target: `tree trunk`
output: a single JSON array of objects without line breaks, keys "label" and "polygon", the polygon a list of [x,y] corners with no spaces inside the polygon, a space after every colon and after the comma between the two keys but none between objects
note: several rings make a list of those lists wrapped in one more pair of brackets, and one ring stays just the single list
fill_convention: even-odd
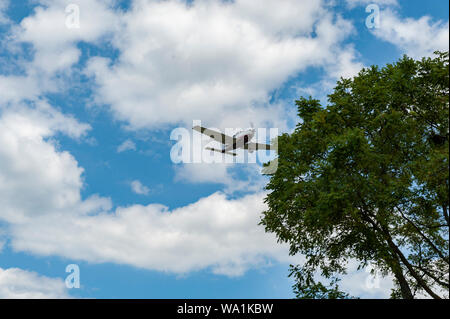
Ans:
[{"label": "tree trunk", "polygon": [[400,271],[396,271],[394,275],[398,282],[399,283],[402,296],[403,299],[414,299],[414,297],[408,284],[402,272]]}]

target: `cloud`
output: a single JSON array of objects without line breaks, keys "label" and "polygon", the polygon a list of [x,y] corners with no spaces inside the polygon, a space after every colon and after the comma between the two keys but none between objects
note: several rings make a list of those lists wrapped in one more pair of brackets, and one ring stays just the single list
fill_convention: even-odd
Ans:
[{"label": "cloud", "polygon": [[[396,12],[389,8],[381,11],[380,22],[380,28],[376,28],[372,29],[372,33],[378,38],[384,41],[391,43],[404,53],[416,59],[432,55],[435,50],[448,51],[449,33],[449,22],[439,21],[432,22],[431,17],[425,16],[418,19],[408,18],[400,18]],[[336,63],[329,63],[324,66],[325,71],[325,76],[319,81],[313,84],[301,85],[297,85],[297,94],[303,96],[313,96],[321,100],[324,106],[328,100],[327,96],[334,87],[337,80],[341,77],[350,78],[356,75],[364,66],[359,60],[359,54],[352,45],[348,45],[336,55]],[[374,1],[348,0],[348,5],[360,5],[374,2]],[[376,3],[393,6],[398,2],[386,0],[387,1],[375,1]]]},{"label": "cloud", "polygon": [[138,180],[135,180],[131,182],[130,185],[134,193],[135,192],[137,194],[144,195],[148,195],[150,191],[150,189],[144,185]]},{"label": "cloud", "polygon": [[9,23],[10,21],[5,12],[9,5],[9,0],[0,0],[0,25]]},{"label": "cloud", "polygon": [[326,105],[328,102],[328,95],[334,88],[338,79],[342,78],[351,78],[357,75],[364,66],[361,62],[358,61],[359,55],[352,45],[348,45],[345,50],[341,51],[336,57],[337,63],[330,63],[325,66],[325,75],[318,81],[314,83],[309,83],[302,85],[305,83],[300,82],[294,85],[297,96],[313,97],[320,100],[322,105]]},{"label": "cloud", "polygon": [[75,4],[79,10],[80,18],[80,28],[75,28],[67,27],[66,23],[70,17],[66,10],[68,2],[63,0],[46,0],[41,2],[35,9],[33,14],[23,19],[18,27],[15,28],[14,34],[17,38],[16,41],[31,43],[35,51],[32,63],[29,66],[33,72],[37,72],[49,75],[59,71],[65,70],[77,62],[81,54],[80,49],[75,46],[77,42],[82,41],[96,43],[108,34],[114,31],[118,22],[118,17],[107,3],[110,1],[86,0],[78,0]]},{"label": "cloud", "polygon": [[130,150],[136,150],[136,145],[132,140],[128,139],[121,144],[117,147],[117,152],[119,153]]},{"label": "cloud", "polygon": [[[19,103],[24,99],[33,100],[40,99],[43,94],[50,93],[62,92],[72,85],[75,78],[74,74],[80,71],[71,68],[80,60],[82,50],[77,46],[81,41],[96,45],[107,40],[107,36],[113,32],[116,28],[120,14],[115,12],[109,5],[111,1],[87,0],[76,1],[80,14],[80,28],[66,28],[66,21],[69,16],[66,12],[67,0],[43,0],[36,1],[37,5],[32,14],[26,17],[18,24],[10,23],[10,28],[5,33],[2,40],[4,48],[11,56],[18,57],[13,73],[8,76],[0,75],[0,104]],[[2,8],[6,8],[6,1],[0,0],[0,23],[2,18]]]},{"label": "cloud", "polygon": [[223,190],[226,194],[230,194],[241,191],[248,193],[261,191],[268,180],[261,174],[261,166],[254,164],[237,164],[215,163],[190,163],[188,164],[181,164],[174,166],[175,174],[175,181],[196,184],[204,183],[221,184],[225,187]]},{"label": "cloud", "polygon": [[335,84],[335,80],[342,78],[351,78],[357,75],[364,66],[361,62],[358,61],[359,55],[352,45],[348,45],[347,47],[336,56],[336,60],[332,63],[326,65],[326,79],[333,82],[333,86]]},{"label": "cloud", "polygon": [[[198,0],[189,4],[177,0],[161,1],[134,1],[130,10],[124,12],[114,7],[114,2],[80,0],[76,3],[80,12],[80,28],[66,28],[66,0],[42,0],[33,13],[12,28],[9,47],[17,55],[28,53],[32,57],[18,62],[24,73],[11,76],[0,76],[0,102],[19,102],[23,99],[36,99],[46,93],[63,92],[73,83],[73,75],[83,71],[95,81],[95,103],[108,105],[116,118],[125,121],[131,129],[151,129],[180,123],[191,124],[193,119],[203,119],[206,125],[219,127],[246,126],[251,121],[260,126],[272,125],[281,129],[286,127],[286,110],[283,104],[271,99],[272,92],[292,77],[310,67],[323,67],[336,64],[336,57],[352,54],[342,43],[354,29],[350,22],[330,12],[324,1],[268,0],[263,7],[257,0],[214,1]],[[98,56],[90,57],[86,69],[72,68],[81,58],[80,42],[96,45],[111,43],[119,54],[115,59]],[[31,49],[22,47],[23,43],[31,44]],[[172,24],[177,20],[177,28]]]},{"label": "cloud", "polygon": [[0,268],[0,299],[44,299],[51,298],[49,299],[62,298],[70,298],[64,283],[62,279],[42,276],[34,272],[31,272],[17,268],[10,268],[6,269]]},{"label": "cloud", "polygon": [[76,161],[71,154],[65,151],[59,151],[56,143],[52,138],[57,134],[65,134],[73,138],[78,138],[85,135],[90,126],[77,122],[74,118],[64,115],[50,107],[47,103],[39,101],[32,107],[21,105],[0,109],[0,163],[0,204],[2,208],[0,212],[0,220],[13,223],[29,221],[34,217],[42,214],[73,209],[81,211],[87,209],[80,204],[88,206],[97,200],[93,198],[81,203],[80,190],[83,184],[82,177],[83,169],[78,166]]},{"label": "cloud", "polygon": [[39,99],[40,91],[37,79],[35,78],[24,76],[8,76],[0,75],[0,103],[5,104],[9,102],[19,103],[22,99]]},{"label": "cloud", "polygon": [[158,204],[151,204],[146,206],[136,205],[117,208],[114,212],[91,215],[50,215],[34,218],[33,223],[11,225],[11,244],[13,249],[46,256],[55,255],[92,262],[111,262],[130,265],[152,270],[181,273],[210,268],[213,273],[231,276],[241,275],[250,268],[265,266],[271,260],[288,261],[288,251],[286,246],[278,244],[273,234],[267,234],[262,227],[257,226],[261,213],[265,208],[263,201],[264,194],[260,193],[233,200],[227,199],[224,194],[215,193],[190,205],[169,211],[166,207]]},{"label": "cloud", "polygon": [[120,52],[117,61],[95,56],[89,60],[87,74],[93,77],[98,86],[96,102],[109,105],[116,118],[127,122],[132,129],[164,127],[169,124],[183,123],[190,125],[193,119],[201,119],[210,126],[223,127],[246,126],[251,119],[257,125],[269,121],[280,127],[284,121],[284,109],[269,101],[271,92],[293,76],[310,67],[321,67],[335,62],[335,57],[343,52],[341,43],[353,30],[352,23],[327,11],[322,1],[266,1],[263,7],[259,1],[248,0],[224,1],[211,1],[199,0],[186,5],[183,1],[135,1],[131,9],[123,14],[120,32],[115,33],[112,43]]},{"label": "cloud", "polygon": [[392,10],[386,9],[380,13],[380,28],[373,30],[373,34],[377,37],[396,46],[402,51],[411,57],[416,58],[420,58],[424,56],[431,56],[435,50],[448,51],[449,47],[449,24],[448,19],[446,22],[441,20],[435,22],[430,16],[424,16],[418,19],[410,18],[401,18]]},{"label": "cloud", "polygon": [[362,298],[367,298],[372,299],[374,298],[389,299],[393,285],[394,276],[390,274],[384,277],[383,277],[379,271],[372,274],[370,272],[373,268],[369,264],[369,266],[359,270],[358,269],[359,262],[353,259],[350,259],[347,266],[347,273],[339,283],[341,289],[353,296],[358,296]]},{"label": "cloud", "polygon": [[193,183],[213,183],[226,184],[232,181],[232,180],[228,173],[228,169],[231,164],[211,163],[194,163],[190,164],[183,164],[174,166],[175,172],[175,181],[185,181]]},{"label": "cloud", "polygon": [[181,273],[210,268],[212,272],[231,276],[240,275],[249,269],[261,267],[273,260],[286,261],[288,257],[287,246],[278,244],[274,235],[266,233],[262,226],[258,226],[260,215],[265,208],[263,201],[265,194],[260,192],[237,199],[230,199],[223,193],[215,193],[189,205],[171,210],[160,204],[134,205],[112,209],[110,200],[93,195],[83,200],[80,194],[83,184],[83,170],[70,153],[59,149],[55,141],[55,136],[62,133],[76,138],[84,134],[89,128],[43,103],[34,107],[20,106],[4,109],[0,116],[0,144],[5,147],[0,148],[0,220],[7,222],[6,235],[13,251],[22,251],[45,256],[55,255],[92,262],[112,262],[154,270]]}]

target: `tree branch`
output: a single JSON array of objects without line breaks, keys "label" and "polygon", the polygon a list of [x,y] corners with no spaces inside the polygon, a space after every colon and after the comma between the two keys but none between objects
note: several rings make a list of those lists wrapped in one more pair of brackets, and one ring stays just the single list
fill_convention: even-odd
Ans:
[{"label": "tree branch", "polygon": [[[407,259],[403,254],[398,247],[393,241],[391,236],[388,230],[384,229],[384,226],[379,226],[376,222],[371,219],[369,214],[362,211],[363,215],[362,217],[370,223],[375,229],[381,233],[394,253],[399,257],[401,261],[406,267],[409,271],[412,277],[416,279],[417,283],[432,297],[435,299],[443,299],[431,290],[431,289],[423,279],[414,269]],[[411,292],[409,288],[410,294]]]},{"label": "tree branch", "polygon": [[381,229],[382,233],[385,234],[385,237],[388,243],[391,248],[398,256],[402,262],[407,268],[412,276],[416,279],[418,283],[429,295],[435,299],[442,299],[442,298],[431,290],[431,289],[423,279],[414,269],[407,259],[397,246],[393,241],[388,231]]},{"label": "tree branch", "polygon": [[409,218],[405,216],[401,209],[396,206],[397,209],[400,213],[403,218],[415,228],[418,233],[432,248],[439,256],[441,258],[448,264],[449,264],[449,258],[448,256],[444,256],[442,253],[434,244],[428,237],[423,234],[420,228],[412,222]]},{"label": "tree branch", "polygon": [[449,220],[448,207],[446,205],[442,205],[442,206],[444,217],[447,223],[447,226],[450,226]]},{"label": "tree branch", "polygon": [[413,266],[413,267],[418,269],[424,273],[426,275],[431,278],[438,284],[444,287],[450,288],[449,283],[444,282],[440,280],[435,276],[429,272],[429,271],[425,269],[420,266],[411,265]]}]

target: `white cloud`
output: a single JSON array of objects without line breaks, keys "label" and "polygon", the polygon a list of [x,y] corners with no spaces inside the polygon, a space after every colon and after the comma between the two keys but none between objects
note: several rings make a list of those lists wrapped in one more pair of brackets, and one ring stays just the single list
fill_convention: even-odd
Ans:
[{"label": "white cloud", "polygon": [[342,51],[336,56],[336,61],[327,65],[326,68],[326,76],[328,80],[333,82],[334,85],[335,80],[342,78],[351,78],[357,75],[358,73],[364,66],[361,62],[358,62],[358,54],[353,46],[349,45]]},{"label": "white cloud", "polygon": [[17,268],[12,268],[4,269],[0,268],[0,299],[44,299],[49,298],[53,299],[58,298],[70,298],[64,283],[64,281],[58,278],[52,278],[41,276],[34,272],[31,272]]},{"label": "white cloud", "polygon": [[263,188],[267,181],[268,180],[261,175],[261,166],[254,164],[237,164],[215,163],[191,163],[187,164],[182,164],[174,166],[175,174],[175,181],[179,181],[196,184],[201,183],[205,183],[222,184],[224,187],[224,193],[231,194],[238,191],[253,192],[258,192]]},{"label": "white cloud", "polygon": [[333,90],[336,85],[336,81],[341,78],[351,78],[357,75],[358,73],[364,66],[358,59],[359,55],[352,45],[348,45],[345,50],[341,51],[336,57],[337,63],[330,63],[325,66],[325,74],[320,81],[311,84],[301,83],[294,86],[298,96],[303,96],[307,97],[311,96],[316,99],[319,99],[322,105],[326,105],[328,102],[328,94]]},{"label": "white cloud", "polygon": [[0,103],[5,104],[12,101],[12,102],[17,103],[24,99],[37,99],[40,93],[38,82],[36,78],[25,76],[6,76],[0,75]]},{"label": "white cloud", "polygon": [[90,127],[85,124],[81,124],[71,117],[60,114],[43,101],[35,103],[34,107],[28,107],[21,105],[5,108],[0,112],[0,160],[0,205],[0,219],[9,222],[24,222],[35,216],[48,213],[70,209],[84,210],[95,201],[94,197],[82,204],[87,207],[81,207],[80,192],[83,182],[81,176],[83,169],[79,167],[72,155],[65,151],[59,151],[57,145],[52,139],[55,134],[62,133],[75,138],[83,136]]},{"label": "white cloud", "polygon": [[190,164],[183,164],[174,166],[175,172],[175,180],[180,181],[187,181],[193,183],[220,183],[225,184],[231,182],[231,178],[228,173],[228,169],[231,164],[211,163],[194,163]]},{"label": "white cloud", "polygon": [[[348,261],[347,270],[347,274],[342,279],[339,284],[341,289],[353,296],[358,296],[364,299],[372,299],[376,298],[381,299],[388,299],[394,286],[394,275],[388,274],[384,278],[378,270],[372,275],[369,270],[373,269],[370,265],[364,269],[359,270],[357,269],[359,264],[356,260],[352,259]],[[448,298],[448,290],[445,290],[436,285],[432,289],[444,298]],[[415,295],[415,298],[420,299],[432,299],[424,290]]]},{"label": "white cloud", "polygon": [[369,266],[360,270],[357,269],[359,264],[356,260],[352,259],[348,263],[347,273],[339,283],[341,289],[353,296],[358,296],[362,298],[375,298],[388,299],[390,296],[394,277],[390,275],[383,277],[380,272],[370,273],[371,267]]},{"label": "white cloud", "polygon": [[[4,47],[12,55],[21,57],[17,62],[16,70],[23,71],[22,74],[6,76],[0,75],[0,103],[5,104],[10,102],[17,103],[24,99],[36,100],[43,94],[63,91],[73,83],[73,73],[78,72],[71,67],[79,61],[81,52],[77,45],[81,41],[98,44],[116,29],[120,13],[115,13],[110,6],[111,1],[87,0],[81,0],[75,1],[80,10],[80,28],[66,28],[66,22],[67,14],[65,10],[68,2],[64,0],[39,0],[33,13],[25,18],[18,24],[10,23],[10,29],[2,40]],[[0,5],[0,22],[2,9],[6,2],[1,0]],[[21,47],[23,43],[31,44],[33,46]],[[32,56],[31,60],[22,57]]]},{"label": "white cloud", "polygon": [[[206,125],[219,127],[246,126],[251,120],[258,126],[272,125],[282,129],[286,127],[286,111],[282,104],[270,100],[271,92],[293,76],[309,67],[323,67],[336,64],[336,57],[354,53],[340,44],[353,30],[351,23],[331,13],[324,1],[287,0],[282,2],[269,0],[262,7],[257,0],[237,0],[232,2],[199,0],[188,5],[182,1],[134,1],[131,10],[124,12],[112,8],[113,1],[77,1],[80,11],[80,28],[69,29],[65,25],[67,0],[41,0],[33,14],[25,18],[18,26],[14,26],[9,46],[20,53],[21,48],[16,45],[24,42],[32,44],[34,53],[31,61],[20,61],[25,74],[0,78],[0,102],[19,102],[22,98],[35,99],[47,92],[61,92],[69,86],[71,77],[76,70],[71,68],[80,58],[81,52],[77,45],[80,41],[99,44],[112,39],[112,43],[120,52],[118,60],[114,62],[102,57],[94,57],[89,60],[87,74],[94,76],[98,86],[96,102],[110,106],[116,117],[129,123],[130,128],[153,128],[182,122],[190,124],[193,119],[203,119]],[[347,62],[338,58],[338,63]]]},{"label": "white cloud", "polygon": [[259,1],[247,0],[238,0],[231,2],[198,0],[187,6],[182,1],[136,1],[131,10],[123,15],[121,31],[115,34],[113,43],[120,51],[119,60],[112,63],[109,59],[98,57],[89,60],[88,74],[93,75],[99,87],[97,101],[108,104],[116,117],[129,123],[131,128],[153,128],[181,122],[189,125],[193,119],[202,119],[206,125],[219,127],[246,126],[251,119],[258,125],[265,121],[274,122],[279,127],[283,121],[284,110],[269,103],[270,92],[284,83],[288,78],[311,66],[321,67],[335,62],[335,57],[342,53],[341,43],[353,30],[351,23],[328,12],[321,1],[268,1],[262,6]]},{"label": "white cloud", "polygon": [[150,190],[147,186],[143,185],[139,180],[135,180],[131,182],[130,185],[134,193],[142,195],[148,195],[150,191]]},{"label": "white cloud", "polygon": [[9,0],[0,0],[0,25],[5,24],[10,22],[10,21],[5,12],[9,5]]},{"label": "white cloud", "polygon": [[375,36],[396,46],[406,54],[414,58],[420,58],[424,56],[431,56],[435,50],[443,50],[448,51],[449,47],[449,21],[434,21],[430,16],[424,16],[418,19],[410,18],[400,18],[397,13],[388,9],[381,12],[380,19],[380,28],[372,30]]},{"label": "white cloud", "polygon": [[222,193],[215,193],[190,205],[169,211],[166,207],[156,204],[121,207],[111,210],[110,200],[93,195],[87,199],[81,199],[80,191],[83,186],[82,174],[83,170],[68,152],[60,150],[54,141],[55,134],[64,133],[74,137],[80,136],[89,128],[43,104],[31,108],[26,106],[4,109],[0,116],[0,144],[6,147],[0,148],[0,219],[7,223],[6,234],[14,251],[24,251],[40,255],[55,255],[94,262],[111,262],[130,265],[155,270],[180,273],[209,268],[215,273],[238,275],[253,267],[260,267],[273,259],[283,261],[289,259],[286,246],[278,244],[273,234],[268,234],[258,225],[260,214],[266,208],[262,201],[265,194],[259,193],[232,200]]},{"label": "white cloud", "polygon": [[169,211],[162,205],[152,204],[145,206],[137,205],[116,208],[115,212],[92,215],[50,215],[34,218],[33,223],[11,225],[11,244],[14,250],[31,252],[41,255],[58,255],[73,259],[80,259],[92,262],[111,262],[135,266],[153,270],[181,273],[209,268],[215,273],[233,276],[242,274],[250,268],[260,267],[270,260],[288,261],[288,251],[286,246],[278,244],[273,234],[266,234],[262,226],[257,226],[260,214],[265,208],[263,201],[264,194],[260,193],[233,200],[228,200],[224,194],[215,193],[190,205]]},{"label": "white cloud", "polygon": [[37,6],[34,12],[34,14],[23,19],[15,31],[16,41],[32,43],[35,50],[35,53],[31,68],[33,72],[38,72],[46,74],[51,74],[66,69],[78,61],[81,52],[76,46],[77,41],[84,41],[94,43],[98,41],[107,34],[114,31],[118,22],[118,15],[114,14],[107,1],[77,0],[75,5],[79,7],[80,19],[80,28],[67,28],[66,21],[71,13],[66,13],[66,9],[68,2],[64,0],[45,0],[40,2],[44,6]]},{"label": "white cloud", "polygon": [[136,145],[132,140],[128,139],[121,144],[117,147],[117,152],[119,153],[130,150],[136,150]]}]

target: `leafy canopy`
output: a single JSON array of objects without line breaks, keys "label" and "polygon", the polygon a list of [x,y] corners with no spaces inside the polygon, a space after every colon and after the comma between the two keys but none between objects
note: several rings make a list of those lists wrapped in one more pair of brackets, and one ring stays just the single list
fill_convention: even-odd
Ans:
[{"label": "leafy canopy", "polygon": [[[341,277],[345,278],[347,262],[355,259],[361,268],[370,264],[383,275],[392,274],[396,280],[392,297],[413,298],[420,293],[436,298],[448,296],[449,282],[449,219],[448,215],[449,197],[449,80],[448,53],[435,52],[437,56],[416,61],[405,56],[396,63],[380,68],[376,66],[362,70],[354,79],[341,79],[329,97],[329,105],[323,108],[318,100],[302,97],[296,103],[301,120],[292,134],[284,134],[278,138],[278,169],[273,173],[267,187],[270,192],[265,199],[268,206],[261,221],[267,231],[274,232],[280,241],[289,243],[291,254],[303,254],[306,260],[302,265],[291,266],[291,273],[296,282],[294,289],[298,298],[348,298],[347,294],[340,291],[336,281]],[[318,273],[332,282],[328,286],[316,281]]]}]

